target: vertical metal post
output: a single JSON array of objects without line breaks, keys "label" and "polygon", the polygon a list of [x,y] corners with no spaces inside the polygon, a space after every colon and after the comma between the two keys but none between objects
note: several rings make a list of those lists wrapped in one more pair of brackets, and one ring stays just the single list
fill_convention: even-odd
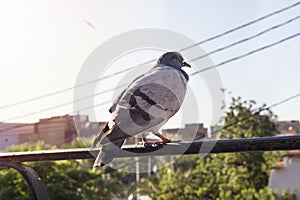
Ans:
[{"label": "vertical metal post", "polygon": [[[139,163],[140,165],[139,161],[139,157],[135,157],[136,165],[136,183],[138,184],[140,181],[140,167]],[[138,190],[137,189],[136,198],[138,200],[140,199],[140,195]],[[136,143],[138,142],[138,138],[136,137],[135,136]]]},{"label": "vertical metal post", "polygon": [[148,160],[148,177],[152,176],[151,175],[152,167],[151,162],[151,158],[149,155]]}]

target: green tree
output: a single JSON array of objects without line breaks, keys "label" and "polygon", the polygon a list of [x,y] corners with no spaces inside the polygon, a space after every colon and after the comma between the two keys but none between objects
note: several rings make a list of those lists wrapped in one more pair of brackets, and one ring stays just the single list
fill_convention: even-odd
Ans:
[{"label": "green tree", "polygon": [[[142,191],[151,196],[154,200],[185,199],[226,200],[237,200],[242,199],[249,200],[272,199],[292,200],[296,197],[288,192],[283,195],[279,195],[267,187],[269,177],[270,167],[281,158],[282,152],[244,152],[242,153],[211,154],[203,158],[199,158],[192,157],[189,161],[187,157],[183,157],[176,163],[174,172],[166,169],[161,171],[158,178],[152,178],[149,180],[145,180],[143,186],[140,187]],[[241,98],[232,98],[232,102],[226,115],[224,128],[217,138],[223,139],[246,138],[272,136],[277,133],[276,127],[274,123],[275,118],[274,114],[263,106],[255,109],[255,101],[242,101]],[[151,182],[152,187],[152,191],[147,190],[147,181]]]},{"label": "green tree", "polygon": [[28,199],[33,199],[30,192],[29,188],[25,181],[19,173],[12,169],[4,169],[0,170],[0,199],[11,199],[15,200]]},{"label": "green tree", "polygon": [[[91,160],[67,160],[69,161],[41,162],[29,162],[25,164],[33,168],[38,173],[46,187],[50,199],[58,199],[65,200],[70,199],[74,200],[78,199],[110,199],[113,197],[124,197],[124,183],[126,180],[126,174],[106,168],[107,171],[100,171],[94,172],[91,170],[92,162]],[[33,198],[27,184],[21,175],[17,171],[4,169],[0,171],[0,199],[31,199]],[[51,149],[55,149],[56,147],[41,142],[34,144],[23,144],[9,148],[8,151],[14,152],[21,151],[27,151]],[[79,139],[66,146],[69,148],[81,147],[81,143]]]}]

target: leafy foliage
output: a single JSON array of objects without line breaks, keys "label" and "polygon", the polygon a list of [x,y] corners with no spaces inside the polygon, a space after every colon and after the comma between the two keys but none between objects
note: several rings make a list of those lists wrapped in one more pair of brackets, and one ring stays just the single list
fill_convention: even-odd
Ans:
[{"label": "leafy foliage", "polygon": [[[150,178],[139,185],[141,191],[151,196],[154,200],[185,199],[228,200],[237,200],[241,199],[250,200],[273,199],[291,200],[296,199],[294,195],[287,192],[282,195],[279,195],[267,187],[269,177],[270,167],[281,158],[283,152],[248,152],[244,153],[210,154],[204,158],[196,157],[181,157],[174,166],[175,170],[173,171],[166,169],[161,171],[158,178]],[[243,101],[239,98],[233,98],[231,105],[226,114],[225,125],[227,128],[222,130],[218,137],[223,139],[246,138],[272,136],[277,133],[276,127],[273,121],[275,117],[272,112],[268,110],[263,106],[255,110],[255,101]],[[264,110],[263,115],[258,111]]]},{"label": "leafy foliage", "polygon": [[[125,179],[125,175],[116,171],[110,171],[108,176],[104,171],[93,172],[91,169],[92,164],[90,160],[71,160],[67,161],[43,162],[26,163],[26,165],[30,166],[38,173],[46,187],[50,199],[58,199],[65,200],[70,199],[74,200],[78,199],[110,199],[113,197],[124,197],[124,185],[123,180]],[[27,184],[21,175],[17,171],[11,170],[0,170],[0,199],[33,199],[31,193]],[[48,145],[43,142],[39,142],[35,144],[24,144],[17,146],[10,147],[8,150],[13,152],[51,149],[55,149],[57,147]],[[69,148],[74,148],[81,147],[81,140],[77,140],[66,146]]]},{"label": "leafy foliage", "polygon": [[[127,189],[131,187],[130,193],[134,190],[143,194],[147,194],[154,200],[169,200],[173,199],[184,200],[202,199],[209,200],[237,200],[241,199],[250,200],[295,200],[297,196],[287,191],[282,194],[278,194],[267,187],[270,169],[275,162],[279,161],[284,152],[275,152],[236,153],[216,154],[211,154],[203,158],[197,155],[180,157],[172,166],[167,167],[150,177],[146,178],[142,175],[143,180],[139,184],[132,186],[130,180],[134,178],[134,174],[128,174],[109,168],[105,168],[101,171],[91,172],[92,160],[80,160],[26,163],[30,166],[39,174],[46,186],[50,199],[110,199],[114,197],[124,198],[126,194]],[[218,136],[218,138],[227,139],[251,137],[258,137],[271,136],[277,133],[276,128],[273,122],[276,116],[264,106],[255,109],[256,105],[254,101],[243,101],[239,98],[233,98],[229,109],[226,113],[225,123],[225,127]],[[10,169],[0,170],[0,199],[32,199],[31,193],[27,184],[20,174]],[[55,146],[48,145],[42,142],[34,144],[24,144],[12,147],[7,150],[13,152],[51,149],[55,149]],[[69,144],[65,145],[64,148],[75,148],[84,147],[81,141],[78,139]]]}]

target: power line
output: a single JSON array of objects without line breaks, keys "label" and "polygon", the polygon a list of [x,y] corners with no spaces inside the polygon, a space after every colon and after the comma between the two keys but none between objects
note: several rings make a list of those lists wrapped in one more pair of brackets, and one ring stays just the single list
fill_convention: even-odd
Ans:
[{"label": "power line", "polygon": [[241,44],[250,40],[258,37],[273,30],[277,29],[297,20],[300,18],[299,14],[298,16],[288,20],[288,21],[278,24],[262,31],[249,37],[247,37],[243,39],[236,42],[234,42],[228,45],[222,47],[218,49],[212,51],[203,55],[197,57],[191,60],[193,61],[201,59],[208,56],[216,53],[219,52],[223,51],[227,49],[235,46]]},{"label": "power line", "polygon": [[113,101],[108,101],[104,102],[94,105],[83,108],[75,112],[78,112],[86,110],[92,109],[96,107],[99,107],[112,102]]},{"label": "power line", "polygon": [[300,3],[300,2],[298,2],[296,3],[281,9],[268,14],[264,16],[249,22],[241,25],[235,28],[229,30],[222,33],[209,38],[195,44],[185,48],[184,48],[179,51],[184,51],[194,47],[208,42],[224,36],[241,29],[249,26],[256,23],[261,21],[278,14],[295,7],[299,5]]},{"label": "power line", "polygon": [[[109,89],[98,93],[77,99],[76,100],[67,102],[60,104],[36,111],[28,113],[21,115],[15,116],[1,121],[0,123],[3,123],[8,122],[13,120],[22,118],[30,116],[52,110],[72,104],[76,102],[78,102],[86,99],[93,98],[93,97],[101,95],[105,93],[111,92],[113,89]],[[124,84],[119,86],[118,86],[115,88],[114,89],[118,89],[123,87],[126,85]],[[111,102],[110,100],[109,102]]]},{"label": "power line", "polygon": [[[229,48],[245,42],[255,38],[264,34],[270,31],[274,30],[297,20],[300,18],[300,16],[297,16],[285,22],[276,25],[271,27],[251,36],[225,46],[205,54],[192,59],[192,61],[198,60],[208,56],[225,50]],[[103,91],[97,94],[88,96],[77,100],[71,101],[65,103],[50,107],[37,111],[17,116],[3,120],[1,121],[5,121],[5,122],[25,117],[44,112],[62,107],[73,103],[79,101],[86,99],[95,97],[95,96],[109,92],[110,92],[114,89],[120,88],[126,85],[121,85],[123,86],[118,86],[118,87]],[[115,75],[120,74],[126,71],[128,71],[136,66],[120,71],[113,74],[112,75]],[[146,64],[151,62],[155,60],[153,60],[146,62],[142,64]],[[109,78],[110,75],[102,78],[103,79]],[[213,68],[208,68],[211,69]]]},{"label": "power line", "polygon": [[269,106],[268,105],[268,109],[270,109],[274,107],[276,107],[287,102],[297,98],[300,96],[300,92],[287,98],[283,100],[273,104]]},{"label": "power line", "polygon": [[[300,36],[300,33],[295,33],[297,34],[292,35],[275,42],[264,46],[257,49],[253,50],[241,55],[232,58],[215,65],[207,67],[203,69],[192,73],[190,76],[193,76],[199,73],[200,73],[216,68],[218,68],[224,65],[232,62],[243,58],[264,50],[280,44],[284,42],[297,37]],[[190,61],[194,61],[198,59],[200,58],[195,58]]]},{"label": "power line", "polygon": [[[111,103],[111,101],[106,101],[95,105],[89,106],[75,111],[67,114],[68,115],[70,115],[74,113],[79,113],[77,112],[88,110],[93,108],[102,106],[106,104]],[[32,124],[19,124],[17,125],[11,126],[6,128],[0,129],[0,133],[3,132],[18,128],[20,128],[28,126],[32,126]],[[1,122],[2,124],[6,122]]]},{"label": "power line", "polygon": [[[91,84],[100,80],[106,79],[113,76],[126,72],[130,70],[135,67],[154,62],[157,59],[153,59],[153,60],[134,66],[120,71],[103,77],[100,79],[98,79],[90,81],[80,84],[79,85],[70,87],[50,93],[32,98],[6,105],[2,106],[0,106],[0,110],[26,103],[49,97],[55,95],[69,91],[74,89],[75,88],[83,87],[83,86]],[[217,35],[211,37],[197,43],[193,45],[180,49],[179,51],[184,51],[194,47],[208,42],[224,36],[241,29],[264,20],[273,16],[281,13],[297,6],[300,4],[300,2],[297,2],[297,3],[290,5],[286,7],[273,12],[252,21],[246,23]]]},{"label": "power line", "polygon": [[212,134],[215,134],[222,130],[228,129],[229,128],[233,126],[250,118],[254,115],[258,115],[262,112],[278,106],[288,102],[299,97],[300,96],[300,92],[299,92],[280,101],[272,104],[269,106],[260,108],[256,111],[254,111],[248,115],[242,118],[237,120],[237,121],[227,124],[220,128],[217,128],[219,129],[213,131]]}]

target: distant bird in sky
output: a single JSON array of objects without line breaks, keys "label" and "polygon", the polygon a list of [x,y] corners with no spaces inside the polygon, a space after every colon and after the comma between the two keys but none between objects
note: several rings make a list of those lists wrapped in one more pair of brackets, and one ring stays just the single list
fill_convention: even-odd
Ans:
[{"label": "distant bird in sky", "polygon": [[95,30],[96,28],[92,23],[84,19],[82,20],[90,27]]},{"label": "distant bird in sky", "polygon": [[126,138],[128,138],[141,133],[143,140],[146,144],[146,140],[143,135],[151,132],[160,138],[162,143],[171,142],[169,140],[159,133],[159,129],[174,115],[175,115],[180,108],[185,96],[189,77],[182,67],[192,67],[187,63],[185,62],[181,54],[177,52],[167,52],[161,56],[155,65],[151,70],[135,79],[118,97],[114,102],[108,112],[112,113],[112,118],[94,140],[93,147],[96,147],[98,143],[100,143],[101,149],[94,163],[94,169],[105,165],[112,161],[116,154],[123,144]]}]

